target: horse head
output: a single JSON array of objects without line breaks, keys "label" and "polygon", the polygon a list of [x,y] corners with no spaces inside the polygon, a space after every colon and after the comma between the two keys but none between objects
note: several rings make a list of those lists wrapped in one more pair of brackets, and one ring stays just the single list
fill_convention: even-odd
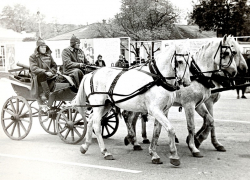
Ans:
[{"label": "horse head", "polygon": [[189,86],[191,82],[190,78],[189,65],[190,59],[190,55],[187,49],[187,48],[188,47],[183,44],[178,44],[180,45],[176,45],[175,51],[172,60],[172,67],[174,70],[175,71],[177,80],[179,84],[185,86],[183,87]]},{"label": "horse head", "polygon": [[226,71],[233,76],[235,76],[237,73],[237,68],[236,63],[234,58],[237,53],[237,52],[235,49],[234,42],[233,44],[232,38],[231,38],[226,35],[225,35],[220,42],[220,43],[214,56],[215,61],[215,65],[216,63],[221,71],[222,70]]},{"label": "horse head", "polygon": [[245,59],[242,54],[240,49],[240,45],[238,43],[232,35],[231,35],[227,37],[229,44],[231,44],[231,48],[233,49],[235,55],[234,56],[234,60],[236,64],[236,66],[244,72],[246,73],[248,71],[248,67]]}]

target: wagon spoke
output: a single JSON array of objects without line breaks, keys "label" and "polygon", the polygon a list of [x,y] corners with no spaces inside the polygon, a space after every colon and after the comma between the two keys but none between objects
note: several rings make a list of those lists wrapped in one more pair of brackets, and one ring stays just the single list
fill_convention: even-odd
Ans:
[{"label": "wagon spoke", "polygon": [[72,121],[72,110],[73,109],[69,108],[69,121]]},{"label": "wagon spoke", "polygon": [[12,121],[9,125],[5,127],[5,131],[6,130],[16,121]]},{"label": "wagon spoke", "polygon": [[21,114],[25,106],[25,103],[23,103],[21,108],[19,112],[19,116]]},{"label": "wagon spoke", "polygon": [[48,124],[47,130],[49,130],[52,122],[53,120],[54,119],[50,119],[49,126]]},{"label": "wagon spoke", "polygon": [[64,114],[61,115],[64,117],[63,121],[64,119],[67,123],[68,120],[68,117],[64,116],[66,115]]},{"label": "wagon spoke", "polygon": [[9,113],[9,114],[14,116],[16,114],[9,109],[4,109],[5,112]]},{"label": "wagon spoke", "polygon": [[[19,100],[20,99],[16,98],[16,113],[19,114]],[[20,137],[20,136],[19,135],[19,137]]]},{"label": "wagon spoke", "polygon": [[72,121],[74,122],[78,113],[78,110],[74,115]]},{"label": "wagon spoke", "polygon": [[56,132],[56,127],[55,120],[53,120],[54,132]]},{"label": "wagon spoke", "polygon": [[107,122],[107,126],[108,126],[114,130],[115,128],[108,123]]},{"label": "wagon spoke", "polygon": [[20,120],[25,122],[30,123],[30,121],[23,118],[20,118]]},{"label": "wagon spoke", "polygon": [[12,118],[10,117],[6,118],[3,118],[3,120],[10,120]]},{"label": "wagon spoke", "polygon": [[64,128],[60,130],[60,133],[63,133],[67,128],[65,126]]},{"label": "wagon spoke", "polygon": [[113,114],[104,118],[109,119],[116,117],[115,116],[115,114]]},{"label": "wagon spoke", "polygon": [[43,121],[42,119],[42,123],[43,123],[47,121],[48,121],[49,117],[46,117]]},{"label": "wagon spoke", "polygon": [[77,129],[75,128],[73,129],[78,136],[81,137],[81,135]]},{"label": "wagon spoke", "polygon": [[16,125],[16,122],[13,127],[11,132],[11,136],[13,136]]},{"label": "wagon spoke", "polygon": [[21,117],[27,114],[28,112],[29,114],[29,110],[27,110],[27,112],[26,110],[24,114],[23,112],[20,116]]},{"label": "wagon spoke", "polygon": [[22,128],[25,132],[27,131],[22,122],[21,120],[20,122],[19,122]]},{"label": "wagon spoke", "polygon": [[75,131],[71,130],[71,135],[73,143],[74,141],[74,132]]},{"label": "wagon spoke", "polygon": [[67,123],[65,122],[57,122],[60,124],[65,125]]},{"label": "wagon spoke", "polygon": [[19,122],[17,122],[17,127],[18,133],[18,137],[21,137],[20,126]]},{"label": "wagon spoke", "polygon": [[85,128],[79,125],[75,125],[75,127],[82,129],[83,129]]},{"label": "wagon spoke", "polygon": [[69,135],[70,129],[67,129],[66,135],[65,135],[64,139],[67,139],[68,135]]},{"label": "wagon spoke", "polygon": [[16,110],[15,109],[12,101],[9,101],[13,111],[16,113]]},{"label": "wagon spoke", "polygon": [[76,124],[83,120],[82,118],[78,120],[73,123]]}]

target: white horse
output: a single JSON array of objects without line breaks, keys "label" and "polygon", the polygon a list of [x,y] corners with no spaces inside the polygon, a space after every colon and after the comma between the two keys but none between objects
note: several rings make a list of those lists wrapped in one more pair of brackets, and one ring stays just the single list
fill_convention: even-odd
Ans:
[{"label": "white horse", "polygon": [[[194,59],[197,65],[200,69],[204,73],[206,77],[200,76],[200,80],[196,80],[192,81],[190,86],[184,89],[182,88],[175,93],[177,94],[174,105],[180,106],[184,107],[186,116],[189,135],[187,138],[187,142],[188,146],[192,153],[194,157],[202,157],[201,153],[196,147],[194,143],[195,130],[194,121],[194,115],[195,109],[204,119],[204,127],[206,127],[206,131],[201,131],[200,136],[199,143],[201,138],[206,138],[208,134],[207,134],[214,126],[214,121],[212,116],[211,116],[204,103],[210,98],[211,94],[211,88],[208,86],[212,85],[209,80],[213,73],[221,69],[225,70],[234,76],[237,71],[236,65],[240,66],[244,69],[245,65],[242,59],[243,58],[239,50],[239,46],[232,36],[224,36],[223,40],[214,41],[203,46],[195,55]],[[135,137],[135,125],[139,114],[137,113],[125,112],[125,121],[128,127],[128,135],[125,139],[125,144],[132,143],[135,145],[134,149],[141,149]],[[157,154],[153,154],[151,151],[156,148],[156,144],[161,130],[161,125],[155,120],[154,132],[151,144],[149,148],[149,151],[152,156],[152,163],[161,163],[160,158]],[[147,130],[143,126],[143,134],[145,135]],[[203,80],[204,84],[199,83]],[[217,147],[219,144],[217,141]]]},{"label": "white horse", "polygon": [[[90,105],[102,105],[101,107],[93,106],[93,112],[88,121],[85,143],[81,145],[80,151],[84,154],[88,149],[92,140],[92,132],[94,128],[101,152],[104,156],[105,159],[109,160],[114,159],[112,155],[106,148],[101,133],[101,119],[104,114],[110,110],[112,105],[114,105],[124,110],[139,112],[145,112],[156,118],[162,126],[166,129],[169,134],[170,140],[170,163],[177,166],[180,164],[179,158],[175,143],[175,132],[173,127],[168,119],[163,112],[170,108],[174,101],[176,94],[173,87],[172,91],[167,90],[164,88],[172,87],[175,80],[168,81],[169,85],[165,81],[165,77],[177,77],[182,82],[184,86],[188,86],[191,83],[188,64],[186,57],[188,52],[183,47],[175,46],[170,46],[166,51],[161,53],[155,61],[156,65],[152,68],[159,74],[153,74],[133,69],[126,71],[121,75],[121,69],[120,70],[105,67],[98,70],[94,73],[85,75],[81,82],[80,87],[75,99],[72,101],[72,105],[76,105],[80,113],[84,116],[87,107],[79,107],[78,105],[85,105],[87,98]],[[124,96],[118,96],[120,95],[127,95],[137,91],[139,88],[141,93],[128,99],[123,102]],[[153,78],[159,79],[154,82]],[[151,88],[150,85],[153,81],[153,85]],[[111,85],[116,83],[116,86]],[[120,74],[120,78],[118,79],[119,74]],[[155,82],[159,82],[156,85]]]}]

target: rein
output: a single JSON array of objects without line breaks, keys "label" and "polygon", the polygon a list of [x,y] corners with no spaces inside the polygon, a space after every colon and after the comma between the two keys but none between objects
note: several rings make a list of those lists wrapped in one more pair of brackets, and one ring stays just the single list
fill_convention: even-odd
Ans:
[{"label": "rein", "polygon": [[[121,70],[115,78],[112,83],[110,87],[108,92],[94,92],[93,80],[95,73],[99,70],[94,71],[90,80],[90,85],[91,93],[87,96],[87,100],[91,95],[98,94],[107,94],[111,99],[113,107],[116,103],[120,103],[130,99],[136,96],[144,93],[154,86],[157,85],[157,86],[161,86],[165,89],[169,91],[174,91],[179,89],[179,86],[175,86],[171,84],[166,82],[166,79],[177,79],[177,76],[173,77],[164,77],[160,72],[156,64],[155,60],[151,60],[147,63],[149,63],[149,67],[150,73],[140,69],[137,71],[139,71],[148,75],[152,77],[153,81],[147,84],[142,87],[131,93],[126,95],[113,93],[114,88],[122,74],[123,74],[129,70],[126,68]],[[92,105],[86,104],[88,105],[73,105],[76,107],[98,107],[105,106],[105,104],[103,105]],[[127,96],[126,97],[117,101],[114,101],[113,96],[119,96]],[[186,69],[185,67],[185,71],[186,73]],[[177,53],[173,54],[176,55],[176,54]]]}]

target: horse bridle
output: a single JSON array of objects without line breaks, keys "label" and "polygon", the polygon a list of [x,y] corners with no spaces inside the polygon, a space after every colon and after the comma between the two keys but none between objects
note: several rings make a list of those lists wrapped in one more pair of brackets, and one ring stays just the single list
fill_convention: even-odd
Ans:
[{"label": "horse bridle", "polygon": [[[174,58],[175,64],[175,65],[174,69],[176,82],[177,82],[183,79],[187,69],[187,66],[189,66],[188,59],[189,61],[189,55],[191,54],[187,53],[189,54],[177,54],[176,51],[175,51],[171,60],[171,64]],[[182,78],[178,78],[177,75],[177,65],[176,67],[177,63],[177,58],[175,57],[179,56],[183,57],[184,61],[185,59],[186,65]],[[188,56],[186,60],[185,56]]]},{"label": "horse bridle", "polygon": [[[215,59],[219,50],[220,50],[220,61],[219,68],[221,71],[221,68],[228,68],[232,63],[234,57],[237,53],[234,49],[233,51],[231,47],[226,45],[222,45],[222,41],[220,41],[220,43],[218,47],[215,55],[214,58]],[[227,53],[227,49],[229,49],[231,53],[230,60],[227,65],[222,65],[222,59],[223,59],[230,54],[229,53],[228,51]],[[225,49],[224,51],[222,50]]]}]

